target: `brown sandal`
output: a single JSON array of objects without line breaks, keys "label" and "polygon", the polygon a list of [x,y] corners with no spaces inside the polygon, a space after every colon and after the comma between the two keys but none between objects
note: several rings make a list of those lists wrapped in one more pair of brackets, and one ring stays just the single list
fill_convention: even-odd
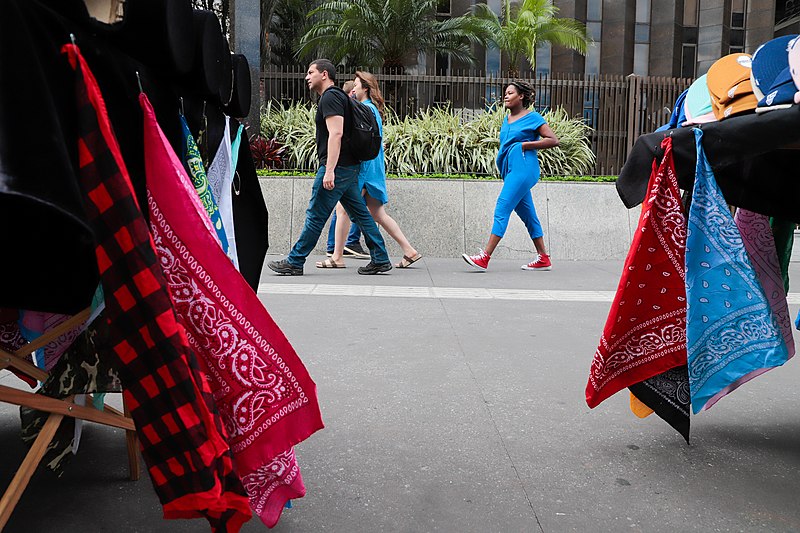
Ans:
[{"label": "brown sandal", "polygon": [[339,264],[335,263],[332,259],[329,258],[322,261],[316,262],[316,268],[346,268],[346,264]]},{"label": "brown sandal", "polygon": [[413,258],[408,256],[404,255],[402,260],[397,264],[396,263],[396,268],[408,268],[414,263],[418,261],[422,258],[421,254],[417,253]]}]

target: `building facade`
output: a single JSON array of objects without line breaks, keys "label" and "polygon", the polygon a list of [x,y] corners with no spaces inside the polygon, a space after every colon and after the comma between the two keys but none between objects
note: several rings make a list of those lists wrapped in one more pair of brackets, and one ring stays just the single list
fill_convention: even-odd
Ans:
[{"label": "building facade", "polygon": [[[554,4],[560,9],[559,16],[584,21],[594,42],[585,57],[560,47],[543,46],[537,53],[537,74],[551,74],[630,75],[680,77],[694,78],[705,73],[718,58],[733,52],[753,52],[758,45],[778,35],[800,33],[800,0],[655,0],[554,0]],[[475,53],[478,69],[490,73],[499,73],[508,67],[498,50],[477,49]],[[440,17],[461,15],[469,11],[477,0],[442,0],[439,7]],[[424,59],[420,67],[434,68],[438,74],[451,74],[454,70],[475,68],[468,65],[452,64],[445,58]],[[487,4],[499,14],[503,0],[486,0]]]}]

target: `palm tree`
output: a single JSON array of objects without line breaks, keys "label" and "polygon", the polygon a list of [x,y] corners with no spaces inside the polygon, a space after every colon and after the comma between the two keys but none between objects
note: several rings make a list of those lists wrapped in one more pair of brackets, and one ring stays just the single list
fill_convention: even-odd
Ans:
[{"label": "palm tree", "polygon": [[268,63],[276,65],[289,65],[300,64],[304,66],[309,57],[299,56],[295,53],[300,45],[300,39],[306,33],[310,26],[307,16],[309,5],[316,3],[308,0],[275,0],[269,25],[268,52]]},{"label": "palm tree", "polygon": [[578,21],[568,18],[557,18],[558,8],[552,5],[551,0],[524,0],[512,6],[510,0],[505,0],[500,17],[486,4],[477,4],[472,12],[482,28],[486,43],[504,52],[509,59],[509,71],[512,76],[519,76],[518,64],[521,58],[526,56],[532,69],[535,73],[536,52],[538,44],[546,42],[566,47],[585,55],[587,47],[591,42],[585,25]]},{"label": "palm tree", "polygon": [[482,36],[476,32],[470,15],[441,20],[437,20],[436,11],[438,0],[328,0],[308,14],[314,21],[312,28],[303,36],[298,54],[304,54],[315,50],[337,62],[344,61],[366,67],[380,67],[385,72],[403,72],[407,64],[424,51],[448,55],[451,59],[474,63],[470,45],[482,43]]}]

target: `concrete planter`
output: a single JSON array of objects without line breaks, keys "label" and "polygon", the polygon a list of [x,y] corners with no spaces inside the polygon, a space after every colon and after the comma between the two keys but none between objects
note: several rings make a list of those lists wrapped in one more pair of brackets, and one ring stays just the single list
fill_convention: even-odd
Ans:
[{"label": "concrete planter", "polygon": [[[502,186],[501,181],[411,179],[407,180],[387,180],[389,202],[387,209],[411,242],[424,255],[434,257],[458,257],[465,252],[474,253],[485,244],[491,228],[495,203]],[[549,250],[554,259],[579,260],[598,260],[625,259],[638,220],[639,207],[629,210],[624,207],[612,183],[579,183],[541,182],[533,188],[533,196]],[[266,177],[259,180],[269,211],[270,253],[285,254],[297,239],[303,227],[312,185],[312,178],[298,177]],[[533,246],[524,226],[515,214],[506,234],[494,256],[501,258],[525,259],[532,255]],[[384,233],[391,257],[402,255],[396,243]],[[314,253],[324,253],[327,234],[327,225]]]}]

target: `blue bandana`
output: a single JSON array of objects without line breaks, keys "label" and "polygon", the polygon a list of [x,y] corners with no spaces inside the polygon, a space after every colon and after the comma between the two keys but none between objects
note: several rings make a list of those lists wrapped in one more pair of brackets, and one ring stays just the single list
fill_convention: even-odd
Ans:
[{"label": "blue bandana", "polygon": [[697,167],[689,219],[686,252],[687,326],[688,361],[692,408],[695,414],[707,407],[709,400],[744,376],[757,370],[782,365],[788,357],[786,344],[748,256],[738,229],[715,179],[702,147],[702,130],[695,129],[697,152]]}]

